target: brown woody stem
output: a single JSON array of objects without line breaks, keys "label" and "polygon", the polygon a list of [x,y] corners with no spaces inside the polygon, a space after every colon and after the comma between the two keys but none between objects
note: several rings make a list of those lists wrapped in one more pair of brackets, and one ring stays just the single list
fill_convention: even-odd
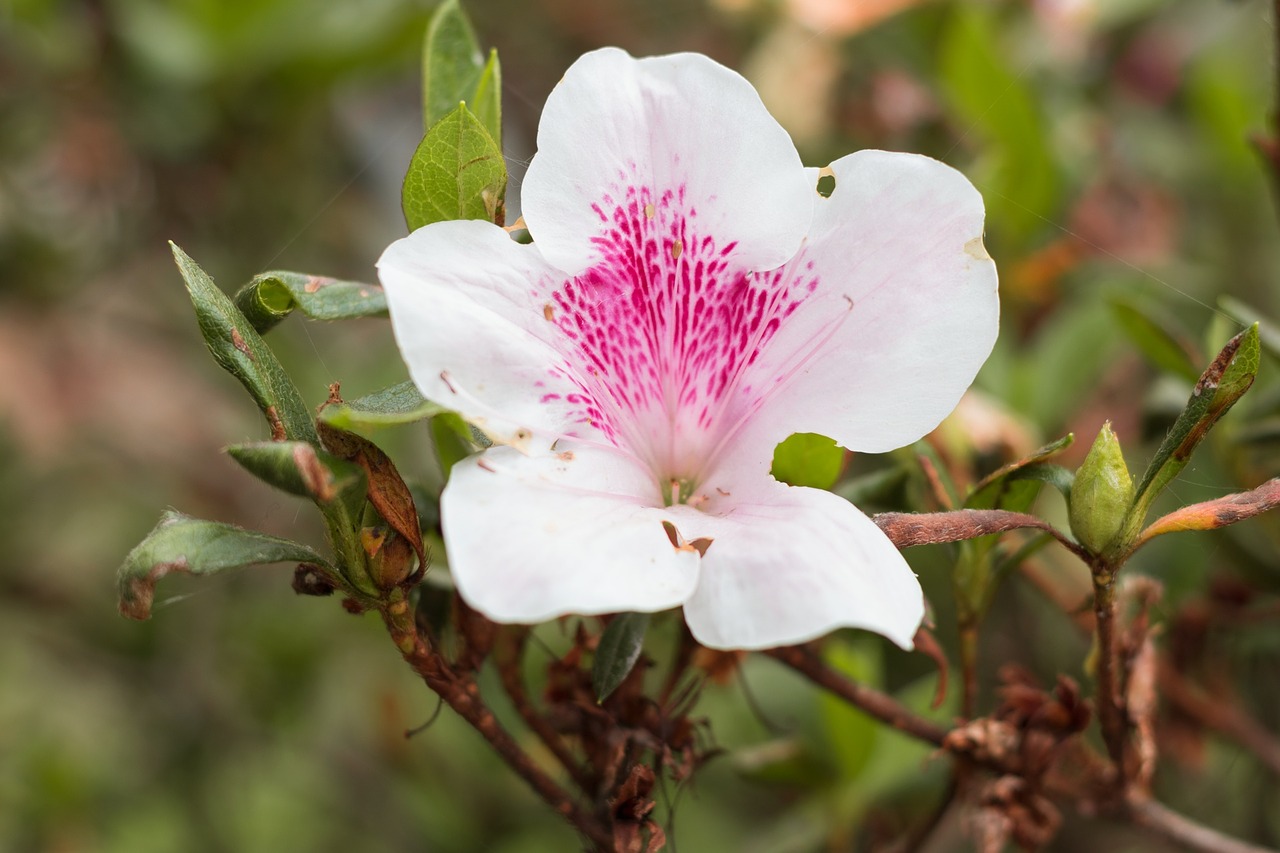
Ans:
[{"label": "brown woody stem", "polygon": [[945,729],[918,716],[886,694],[856,682],[831,668],[805,647],[792,646],[770,650],[765,653],[795,670],[814,683],[840,697],[869,715],[899,730],[925,741],[941,746],[947,733]]},{"label": "brown woody stem", "polygon": [[590,795],[594,792],[594,782],[586,769],[570,750],[564,740],[545,718],[537,713],[529,698],[521,671],[521,661],[528,636],[528,629],[523,627],[508,629],[498,643],[495,657],[500,680],[515,709],[525,723],[564,767],[582,791]]},{"label": "brown woody stem", "polygon": [[1140,798],[1129,802],[1128,812],[1133,822],[1163,837],[1188,849],[1205,853],[1276,853],[1271,849],[1251,844],[1226,835],[1189,819],[1148,798]]},{"label": "brown woody stem", "polygon": [[500,724],[481,698],[478,687],[470,676],[456,673],[440,655],[428,648],[416,629],[406,601],[400,600],[383,606],[381,614],[388,631],[404,659],[432,690],[440,696],[452,709],[485,738],[502,759],[556,812],[565,818],[600,851],[613,851],[615,847],[611,833],[589,815],[581,811],[573,798],[531,759]]},{"label": "brown woody stem", "polygon": [[1116,621],[1115,571],[1110,566],[1095,564],[1091,566],[1093,576],[1095,627],[1098,645],[1097,670],[1097,708],[1101,730],[1109,755],[1123,778],[1124,772],[1124,748],[1126,733],[1125,713],[1121,701],[1121,693],[1117,674]]}]

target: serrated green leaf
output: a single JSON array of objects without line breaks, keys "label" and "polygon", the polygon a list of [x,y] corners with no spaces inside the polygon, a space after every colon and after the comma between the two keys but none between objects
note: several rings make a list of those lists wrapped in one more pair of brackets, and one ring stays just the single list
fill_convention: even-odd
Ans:
[{"label": "serrated green leaf", "polygon": [[296,309],[312,320],[334,320],[387,315],[387,305],[384,290],[376,285],[286,271],[272,271],[257,275],[235,295],[235,305],[260,334],[264,334]]},{"label": "serrated green leaf", "polygon": [[497,51],[493,49],[475,87],[474,92],[469,101],[473,112],[486,129],[501,151],[502,145],[502,119],[501,98],[502,86],[501,67]]},{"label": "serrated green leaf", "polygon": [[128,618],[143,620],[150,617],[156,584],[166,575],[175,572],[204,575],[250,565],[283,562],[305,562],[327,567],[326,561],[313,550],[301,544],[251,531],[227,524],[197,519],[172,511],[167,511],[153,530],[127,557],[117,573],[120,612]]},{"label": "serrated green leaf", "polygon": [[1230,340],[1202,375],[1182,412],[1161,444],[1138,485],[1132,507],[1126,520],[1123,535],[1117,536],[1112,548],[1126,548],[1137,533],[1154,499],[1185,467],[1195,449],[1221,417],[1240,399],[1253,383],[1259,367],[1261,350],[1258,325],[1254,325]]},{"label": "serrated green leaf", "polygon": [[627,677],[641,654],[650,618],[648,613],[624,613],[613,618],[600,637],[592,665],[592,685],[598,702],[603,702]]},{"label": "serrated green leaf", "polygon": [[485,59],[477,40],[472,26],[457,0],[444,0],[432,14],[425,37],[422,58],[422,73],[424,116],[424,130],[428,130],[461,102],[472,98],[485,67]]},{"label": "serrated green leaf", "polygon": [[204,271],[175,244],[170,243],[175,259],[183,277],[195,308],[200,329],[206,343],[215,360],[245,386],[267,418],[274,439],[291,439],[316,443],[318,439],[310,410],[272,352],[252,325]]},{"label": "serrated green leaf", "polygon": [[1158,310],[1118,298],[1110,303],[1113,314],[1128,337],[1155,367],[1195,382],[1200,373],[1195,365],[1203,360],[1186,333],[1179,329],[1172,317],[1164,316]]},{"label": "serrated green leaf", "polygon": [[498,222],[507,179],[506,167],[500,150],[484,126],[464,104],[459,104],[427,132],[414,154],[404,181],[402,196],[402,206],[410,231],[434,222],[462,219],[476,219]]},{"label": "serrated green leaf", "polygon": [[812,433],[798,433],[792,435],[779,444],[775,449],[771,472],[775,479],[793,486],[804,486],[822,489],[830,489],[838,479],[843,468],[845,451],[830,438]]},{"label": "serrated green leaf", "polygon": [[329,503],[347,490],[363,485],[363,473],[357,466],[333,456],[305,442],[259,442],[233,445],[226,448],[226,452],[247,470],[268,484],[294,495],[309,498],[321,504]]},{"label": "serrated green leaf", "polygon": [[406,381],[360,398],[326,406],[318,416],[326,422],[346,430],[368,429],[412,423],[440,414],[445,411],[442,407],[425,399],[412,381]]}]

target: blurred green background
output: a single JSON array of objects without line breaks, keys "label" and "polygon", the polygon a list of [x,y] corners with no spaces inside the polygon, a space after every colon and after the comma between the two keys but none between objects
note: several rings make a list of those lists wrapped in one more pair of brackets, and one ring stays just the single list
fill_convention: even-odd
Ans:
[{"label": "blurred green background", "polygon": [[[402,733],[430,717],[435,700],[401,663],[374,619],[291,593],[286,569],[254,569],[202,583],[169,582],[150,623],[127,623],[116,614],[113,570],[167,507],[318,543],[321,531],[300,502],[269,492],[218,451],[223,444],[266,436],[253,405],[207,357],[165,241],[174,239],[230,291],[263,269],[284,268],[367,281],[384,246],[404,233],[398,183],[421,132],[417,63],[430,4],[405,0],[2,0],[0,29],[0,851],[563,851],[576,840],[449,712],[410,741]],[[923,152],[965,170],[988,200],[988,247],[1002,271],[1002,337],[972,396],[938,441],[958,474],[981,472],[1070,430],[1079,437],[1065,461],[1077,465],[1104,419],[1110,419],[1138,471],[1189,392],[1188,364],[1200,369],[1250,310],[1280,316],[1280,231],[1250,134],[1266,131],[1272,79],[1270,5],[1259,0],[478,0],[467,5],[482,42],[499,48],[505,74],[505,147],[513,172],[512,216],[543,98],[577,54],[610,43],[640,54],[697,50],[744,71],[813,165],[866,146]],[[927,813],[946,785],[944,768],[919,747],[826,700],[766,659],[748,659],[741,681],[708,687],[699,711],[724,754],[678,790],[671,850],[790,851],[875,849]],[[1215,534],[1166,538],[1133,564],[1166,583],[1158,614],[1179,667],[1215,695],[1236,697],[1269,730],[1280,731],[1280,573],[1274,517]],[[1161,797],[1217,827],[1263,842],[1280,843],[1280,784],[1255,757],[1172,712],[1161,717]],[[1280,399],[1274,337],[1258,384],[1165,497],[1166,508],[1256,485],[1280,469]],[[309,400],[318,404],[333,380],[353,397],[405,378],[385,320],[328,326],[292,319],[269,337]],[[1084,682],[1088,642],[1020,574],[1003,584],[983,635],[982,708],[991,708],[998,664],[1016,661],[1047,682],[1059,671]],[[834,661],[925,706],[935,683],[927,663],[853,634],[832,644]],[[1053,850],[1161,850],[1134,830],[1070,818]],[[911,555],[937,610],[941,642],[953,649],[945,549]],[[425,429],[378,435],[408,474],[439,482]],[[1088,587],[1083,568],[1049,549],[1038,556],[1038,578],[1071,596]],[[877,495],[868,508],[916,508],[910,489]],[[937,833],[933,849],[966,849],[953,820]],[[854,458],[848,478],[897,463]],[[1061,498],[1044,494],[1039,511],[1062,521]],[[548,625],[543,641],[563,646],[566,629]]]}]

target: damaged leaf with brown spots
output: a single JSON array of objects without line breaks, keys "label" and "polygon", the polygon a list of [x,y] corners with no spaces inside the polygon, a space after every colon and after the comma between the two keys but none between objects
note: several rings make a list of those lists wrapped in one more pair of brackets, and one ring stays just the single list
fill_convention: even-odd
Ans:
[{"label": "damaged leaf with brown spots", "polygon": [[263,339],[227,295],[222,292],[204,270],[178,247],[170,243],[173,253],[194,305],[201,333],[216,362],[243,384],[268,419],[273,438],[287,438],[313,443],[318,441],[310,410],[295,386]]},{"label": "damaged leaf with brown spots", "polygon": [[176,572],[198,575],[206,575],[251,565],[284,562],[303,562],[327,571],[327,561],[306,545],[221,523],[197,519],[169,510],[148,536],[130,552],[117,574],[120,613],[129,618],[143,620],[150,617],[157,583],[166,575]]},{"label": "damaged leaf with brown spots", "polygon": [[417,511],[412,494],[388,456],[374,443],[356,434],[338,428],[322,421],[316,423],[324,448],[335,456],[353,463],[364,471],[368,486],[367,497],[382,519],[411,546],[419,561],[419,575],[425,571],[428,561],[422,538]]}]

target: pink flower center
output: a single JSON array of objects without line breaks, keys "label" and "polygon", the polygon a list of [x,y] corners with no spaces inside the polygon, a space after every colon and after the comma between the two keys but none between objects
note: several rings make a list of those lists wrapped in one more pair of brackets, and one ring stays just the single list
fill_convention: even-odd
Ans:
[{"label": "pink flower center", "polygon": [[683,187],[656,195],[645,188],[629,187],[593,206],[601,221],[601,233],[593,239],[600,262],[556,288],[543,313],[562,332],[561,350],[567,364],[554,375],[567,377],[579,390],[564,399],[577,414],[577,421],[592,426],[651,468],[665,503],[689,501],[719,450],[768,393],[770,382],[752,381],[751,368],[785,321],[817,287],[811,264],[796,260],[772,272],[754,272],[734,265],[735,242],[723,242],[700,229],[697,209],[686,201]]}]

